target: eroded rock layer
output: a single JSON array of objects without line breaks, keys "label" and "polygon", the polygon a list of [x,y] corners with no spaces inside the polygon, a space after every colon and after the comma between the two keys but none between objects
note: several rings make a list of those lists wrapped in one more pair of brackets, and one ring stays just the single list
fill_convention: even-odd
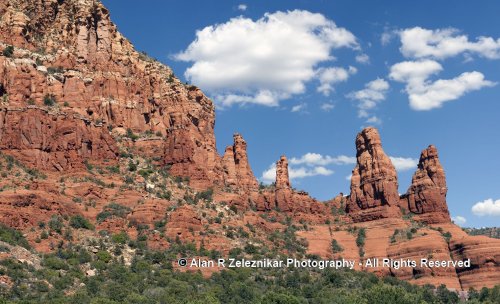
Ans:
[{"label": "eroded rock layer", "polygon": [[400,211],[398,206],[399,200],[397,174],[394,166],[391,161],[382,148],[380,136],[378,132],[375,128],[366,128],[356,136],[356,153],[357,163],[352,173],[351,184],[351,193],[346,209],[356,222],[389,217],[395,217],[400,216]]},{"label": "eroded rock layer", "polygon": [[443,223],[450,222],[450,217],[446,202],[447,187],[446,184],[445,174],[438,157],[437,149],[432,144],[429,147],[422,151],[417,170],[413,176],[411,185],[402,200],[403,204],[402,208],[404,208],[415,214],[415,219],[423,221],[427,223]]},{"label": "eroded rock layer", "polygon": [[240,134],[234,134],[233,138],[234,142],[232,146],[227,146],[222,160],[222,164],[224,175],[224,182],[225,186],[233,188],[239,191],[256,191],[258,188],[258,183],[253,173],[249,163],[247,151],[247,143]]},{"label": "eroded rock layer", "polygon": [[[173,74],[171,69],[142,53],[137,52],[129,41],[120,34],[110,20],[108,11],[100,2],[88,0],[76,1],[24,1],[10,0],[0,3],[0,39],[2,49],[10,44],[14,46],[14,54],[10,57],[0,56],[0,95],[4,107],[23,109],[33,105],[64,112],[69,116],[77,115],[88,121],[112,130],[127,130],[128,137],[155,134],[164,138],[160,145],[164,146],[162,156],[165,164],[171,166],[172,174],[190,177],[193,187],[205,188],[220,180],[220,158],[216,152],[214,132],[214,105],[197,87],[182,84]],[[24,146],[8,146],[12,151],[27,152]],[[59,119],[51,123],[53,128],[62,129]],[[39,112],[39,120],[49,120],[53,118],[41,118],[44,114]],[[49,159],[60,156],[45,156]],[[12,144],[21,143],[12,140]]]}]

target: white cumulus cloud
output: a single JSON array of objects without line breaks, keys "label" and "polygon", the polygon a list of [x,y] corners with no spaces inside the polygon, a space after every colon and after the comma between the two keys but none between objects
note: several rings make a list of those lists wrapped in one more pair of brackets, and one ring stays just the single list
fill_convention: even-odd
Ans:
[{"label": "white cumulus cloud", "polygon": [[248,7],[246,4],[239,4],[237,8],[238,8],[238,10],[242,11],[246,11]]},{"label": "white cumulus cloud", "polygon": [[400,50],[404,56],[414,58],[431,58],[442,59],[455,56],[462,53],[471,54],[476,54],[491,59],[496,59],[500,58],[500,38],[495,39],[491,37],[487,37],[483,36],[479,37],[474,41],[469,40],[468,36],[462,34],[456,29],[451,28],[431,30],[418,27],[414,27],[399,31],[399,35],[402,43]]},{"label": "white cumulus cloud", "polygon": [[490,198],[483,201],[477,203],[473,205],[472,210],[473,214],[480,216],[486,216],[484,215],[495,216],[499,216],[500,218],[500,199],[494,200]]},{"label": "white cumulus cloud", "polygon": [[381,101],[385,100],[387,92],[389,88],[389,83],[383,79],[378,78],[366,84],[365,83],[365,88],[361,90],[352,92],[347,95],[347,97],[353,100],[357,101],[358,115],[359,117],[366,118],[370,116],[370,111],[374,109]]},{"label": "white cumulus cloud", "polygon": [[360,49],[355,37],[348,29],[339,27],[333,22],[321,14],[300,10],[283,12],[267,13],[257,21],[241,16],[220,24],[209,26],[197,31],[195,40],[183,51],[175,55],[175,59],[193,63],[185,72],[185,78],[207,90],[219,105],[228,106],[235,104],[255,103],[268,106],[277,106],[280,100],[289,98],[293,95],[305,92],[305,84],[317,76],[316,66],[320,63],[330,61],[334,58],[332,53],[333,49],[342,48]]},{"label": "white cumulus cloud", "polygon": [[291,158],[289,162],[290,164],[299,165],[305,164],[311,166],[320,165],[322,166],[334,164],[339,165],[352,164],[356,164],[356,158],[343,155],[338,156],[334,157],[327,155],[322,155],[318,153],[307,153],[298,158]]},{"label": "white cumulus cloud", "polygon": [[467,221],[465,217],[457,215],[458,216],[452,217],[452,221],[456,224],[460,226],[464,225]]},{"label": "white cumulus cloud", "polygon": [[[318,153],[307,153],[301,156],[289,159],[289,175],[291,180],[315,176],[327,176],[332,174],[335,172],[326,166],[333,165],[347,165],[356,163],[356,157],[341,155],[335,157],[327,155],[323,155]],[[276,164],[272,163],[269,168],[262,173],[260,180],[267,183],[275,181],[276,173]]]},{"label": "white cumulus cloud", "polygon": [[334,104],[326,102],[327,103],[323,103],[320,107],[320,109],[326,112],[328,112],[334,109]]},{"label": "white cumulus cloud", "polygon": [[391,161],[395,167],[397,171],[404,171],[412,169],[416,169],[416,168],[418,164],[418,160],[413,158],[395,157],[390,156]]},{"label": "white cumulus cloud", "polygon": [[440,63],[433,60],[421,60],[417,61],[406,61],[395,64],[391,67],[389,78],[406,84],[405,89],[409,97],[410,107],[415,110],[429,110],[440,107],[446,102],[458,99],[468,92],[478,90],[484,87],[490,87],[495,85],[495,83],[484,79],[484,75],[476,71],[463,73],[455,78],[449,79],[439,79],[431,82],[428,78],[432,75],[436,74],[443,69]]},{"label": "white cumulus cloud", "polygon": [[337,83],[346,81],[349,77],[357,72],[357,68],[351,66],[347,69],[339,67],[335,67],[321,68],[317,70],[317,76],[319,80],[320,84],[317,88],[317,91],[322,93],[323,95],[328,96],[333,89],[333,85]]},{"label": "white cumulus cloud", "polygon": [[302,112],[306,109],[307,105],[308,104],[302,103],[297,105],[296,105],[292,107],[291,112]]},{"label": "white cumulus cloud", "polygon": [[364,54],[360,54],[355,57],[356,62],[364,64],[368,64],[370,61],[370,59],[368,55],[363,53]]}]

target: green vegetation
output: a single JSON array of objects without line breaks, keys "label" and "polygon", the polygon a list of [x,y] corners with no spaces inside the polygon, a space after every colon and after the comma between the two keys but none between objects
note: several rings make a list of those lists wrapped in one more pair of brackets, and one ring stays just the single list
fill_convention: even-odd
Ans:
[{"label": "green vegetation", "polygon": [[126,137],[129,138],[134,141],[138,139],[140,137],[131,130],[133,129],[128,128],[126,132]]},{"label": "green vegetation", "polygon": [[464,231],[470,235],[483,235],[494,238],[500,239],[500,228],[496,227],[487,227],[485,228],[462,228]]},{"label": "green vegetation", "polygon": [[342,246],[340,245],[336,239],[333,239],[331,243],[332,252],[335,253],[342,252],[344,250]]},{"label": "green vegetation", "polygon": [[[443,285],[436,288],[430,285],[419,287],[391,277],[379,278],[373,274],[348,270],[309,270],[290,268],[252,269],[244,268],[230,269],[215,273],[209,278],[204,278],[199,272],[189,273],[174,271],[172,265],[178,255],[187,256],[202,252],[211,257],[217,257],[220,253],[203,249],[197,250],[193,244],[174,243],[168,250],[158,251],[143,250],[141,254],[135,255],[129,266],[125,265],[122,259],[112,254],[101,244],[102,249],[94,254],[79,246],[71,246],[65,249],[58,249],[55,254],[46,255],[42,261],[42,270],[36,270],[31,266],[8,259],[0,261],[1,273],[10,277],[14,283],[11,288],[2,287],[0,295],[0,303],[80,303],[84,304],[103,303],[113,304],[118,303],[184,303],[188,304],[203,303],[318,303],[386,304],[441,303],[459,303],[457,294],[448,290]],[[480,291],[471,290],[471,303],[497,303],[500,295],[500,286],[490,289],[485,288]],[[96,275],[86,276],[83,270],[89,267],[96,270]],[[244,253],[241,250],[232,249],[230,254],[237,257]]]},{"label": "green vegetation", "polygon": [[44,97],[44,105],[50,107],[55,105],[56,103],[56,99],[54,95],[52,94],[46,94]]},{"label": "green vegetation", "polygon": [[69,221],[70,226],[76,229],[81,229],[79,228],[85,229],[92,230],[95,228],[94,227],[87,219],[80,215],[76,215],[76,216],[71,217],[70,222]]},{"label": "green vegetation", "polygon": [[61,235],[62,229],[64,226],[62,218],[56,215],[53,215],[49,221],[48,224],[48,228],[49,226],[50,230],[55,232]]},{"label": "green vegetation", "polygon": [[127,214],[131,211],[130,208],[121,205],[116,203],[111,203],[104,207],[102,212],[99,213],[96,218],[97,222],[100,223],[109,218],[114,216],[117,217],[125,218]]},{"label": "green vegetation", "polygon": [[202,200],[210,202],[212,201],[213,191],[212,187],[211,189],[210,187],[209,189],[205,191],[199,192],[195,195],[195,201]]},{"label": "green vegetation", "polygon": [[16,245],[21,246],[27,249],[31,248],[30,247],[27,241],[24,237],[22,233],[14,229],[8,227],[2,224],[0,224],[0,240],[5,242],[11,245]]},{"label": "green vegetation", "polygon": [[366,236],[366,229],[364,228],[362,228],[358,230],[358,234],[356,239],[356,243],[359,249],[359,253],[360,257],[364,257],[364,248]]},{"label": "green vegetation", "polygon": [[49,67],[47,68],[47,72],[50,74],[60,73],[64,73],[64,68],[63,68],[59,66],[55,67]]},{"label": "green vegetation", "polygon": [[9,57],[9,58],[13,56],[14,51],[14,47],[12,45],[8,45],[10,46],[5,47],[2,53],[5,57]]}]

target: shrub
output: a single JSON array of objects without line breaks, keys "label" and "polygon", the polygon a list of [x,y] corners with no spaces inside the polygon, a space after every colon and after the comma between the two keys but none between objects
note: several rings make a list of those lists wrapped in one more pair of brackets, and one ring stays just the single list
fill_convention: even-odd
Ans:
[{"label": "shrub", "polygon": [[70,222],[69,221],[70,226],[76,229],[80,229],[81,228],[91,230],[95,229],[94,228],[94,227],[87,219],[80,215],[76,215],[76,216],[71,217]]},{"label": "shrub", "polygon": [[48,66],[47,71],[49,74],[62,73],[64,72],[64,68],[63,68],[59,66],[55,67],[49,67]]},{"label": "shrub", "polygon": [[452,235],[449,231],[444,233],[441,235],[445,238],[446,242],[448,242],[449,243],[451,239]]},{"label": "shrub", "polygon": [[16,230],[6,226],[2,224],[0,224],[0,240],[12,245],[19,245],[29,250],[30,246],[26,239],[24,237],[22,233]]},{"label": "shrub", "polygon": [[361,228],[358,232],[358,235],[356,239],[356,243],[358,247],[363,247],[365,243],[366,233],[366,232],[365,228]]},{"label": "shrub", "polygon": [[9,57],[9,58],[13,56],[14,51],[14,47],[10,45],[5,48],[4,48],[3,52],[2,52],[5,57]]},{"label": "shrub", "polygon": [[110,262],[112,258],[111,254],[109,252],[101,250],[102,251],[97,252],[97,258],[98,260],[103,262],[106,263]]},{"label": "shrub", "polygon": [[44,97],[44,105],[47,106],[54,106],[56,103],[56,99],[54,95],[52,94],[46,94]]},{"label": "shrub", "polygon": [[133,130],[129,128],[127,130],[126,137],[127,137],[135,141],[136,140],[140,137],[139,136],[133,133],[135,132],[131,131]]},{"label": "shrub", "polygon": [[63,224],[62,219],[58,216],[57,215],[53,215],[50,220],[49,219],[48,225],[51,230],[56,232],[60,234],[62,230],[63,226]]},{"label": "shrub", "polygon": [[43,265],[51,269],[56,270],[67,270],[68,268],[68,266],[64,260],[60,258],[53,256],[46,256],[43,261]]},{"label": "shrub", "polygon": [[116,203],[112,203],[104,207],[104,210],[97,215],[96,220],[100,223],[107,219],[107,218],[115,216],[118,217],[125,218],[127,214],[131,211],[130,208],[121,205]]},{"label": "shrub", "polygon": [[128,166],[128,170],[131,172],[133,172],[137,170],[137,165],[133,160],[129,160]]},{"label": "shrub", "polygon": [[331,243],[332,252],[335,253],[342,252],[344,250],[342,246],[340,245],[336,239],[333,239]]},{"label": "shrub", "polygon": [[207,201],[212,201],[213,191],[212,187],[206,190],[207,191],[198,192],[195,197],[195,200],[201,199]]}]

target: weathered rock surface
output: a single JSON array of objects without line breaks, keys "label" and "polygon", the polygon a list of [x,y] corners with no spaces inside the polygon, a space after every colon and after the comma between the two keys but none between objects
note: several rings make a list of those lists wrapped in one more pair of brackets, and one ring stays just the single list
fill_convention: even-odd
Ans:
[{"label": "weathered rock surface", "polygon": [[29,108],[18,111],[6,108],[0,113],[0,149],[14,155],[24,163],[40,168],[62,171],[76,168],[81,169],[84,165],[84,160],[90,160],[115,159],[119,153],[114,140],[106,130],[89,122],[64,113],[50,113],[37,108]]},{"label": "weathered rock surface", "polygon": [[445,174],[438,157],[437,149],[432,144],[429,147],[422,151],[417,170],[413,176],[411,185],[408,190],[406,195],[401,200],[403,203],[402,207],[411,212],[416,214],[415,219],[428,223],[446,223],[451,221],[446,202],[447,187],[446,184]]},{"label": "weathered rock surface", "polygon": [[[182,84],[172,73],[171,69],[135,50],[131,43],[119,33],[110,19],[108,10],[96,0],[41,1],[8,0],[0,2],[0,49],[13,44],[14,56],[0,55],[0,147],[2,154],[13,156],[28,168],[10,168],[6,158],[0,158],[2,174],[0,180],[0,222],[23,231],[37,250],[48,252],[54,250],[48,244],[63,241],[63,236],[55,233],[37,244],[39,222],[47,222],[52,215],[83,215],[95,224],[96,231],[74,229],[75,241],[86,234],[97,238],[97,231],[105,230],[112,234],[125,230],[131,239],[139,237],[138,225],[148,225],[151,229],[140,232],[146,234],[149,247],[161,250],[176,241],[192,242],[199,248],[214,249],[226,256],[231,248],[241,248],[249,240],[236,235],[244,232],[266,246],[272,246],[268,238],[270,234],[284,231],[289,224],[298,227],[297,237],[306,239],[309,244],[308,253],[328,257],[364,260],[371,258],[416,259],[429,256],[441,260],[471,258],[472,269],[380,268],[362,268],[356,262],[356,268],[374,272],[379,275],[390,275],[419,284],[446,284],[451,288],[464,289],[491,286],[500,282],[500,242],[489,238],[468,236],[456,226],[451,224],[446,204],[446,184],[444,172],[433,145],[424,150],[407,194],[400,198],[395,168],[382,148],[378,131],[372,127],[364,130],[356,137],[357,165],[353,171],[350,196],[339,195],[327,203],[318,202],[305,192],[293,189],[289,179],[287,158],[282,156],[276,165],[276,182],[274,187],[260,189],[249,164],[246,142],[241,135],[235,134],[233,145],[227,147],[223,157],[217,153],[214,132],[215,116],[213,103],[197,87]],[[97,215],[112,203],[123,206],[127,213],[96,222]],[[150,164],[168,166],[170,175],[188,177],[190,182],[167,178],[160,182],[158,168]],[[193,200],[197,190],[204,190],[214,187],[213,198]],[[357,232],[366,228],[366,239],[361,247],[356,244]],[[43,182],[29,171],[34,166],[47,175]],[[402,217],[400,207],[411,213],[418,224]],[[131,169],[128,165],[143,157],[143,167]],[[332,252],[332,240],[338,241],[344,251]],[[154,223],[166,219],[167,226],[152,230]],[[99,164],[93,171],[83,167],[86,161]],[[448,242],[439,228],[453,236]],[[396,229],[402,231],[393,242]]]},{"label": "weathered rock surface", "polygon": [[166,226],[167,236],[172,240],[178,239],[184,241],[193,241],[195,234],[195,232],[199,232],[202,228],[202,223],[201,219],[197,214],[191,207],[185,205],[180,207],[170,214]]},{"label": "weathered rock surface", "polygon": [[382,149],[380,135],[376,129],[371,127],[363,130],[356,136],[356,151],[357,163],[352,173],[350,198],[346,210],[353,219],[358,222],[390,217],[396,217],[400,216],[398,186],[396,170],[389,158]]},{"label": "weathered rock surface", "polygon": [[248,158],[247,149],[247,143],[240,134],[234,134],[233,138],[234,142],[232,146],[226,147],[224,155],[222,159],[222,164],[224,175],[224,186],[233,188],[237,191],[242,191],[246,192],[255,191],[258,189],[258,183],[251,169]]},{"label": "weathered rock surface", "polygon": [[[120,34],[110,19],[108,10],[98,1],[85,0],[79,1],[22,1],[11,0],[0,3],[0,46],[2,50],[8,43],[15,46],[14,58],[0,57],[0,96],[8,106],[23,109],[32,104],[48,108],[63,108],[68,117],[76,115],[91,123],[111,129],[116,128],[128,129],[139,136],[148,132],[167,137],[162,143],[164,163],[170,166],[173,175],[190,176],[192,187],[206,188],[221,179],[220,168],[220,158],[215,148],[213,103],[196,87],[184,85],[174,77],[171,69],[142,53],[137,52],[129,41]],[[13,144],[20,144],[15,141],[7,149],[28,153],[28,157],[35,158],[39,156]],[[52,128],[69,128],[58,119],[52,123]],[[48,95],[57,104],[52,106],[45,106],[44,101]],[[40,121],[53,119],[39,117]],[[64,143],[47,143],[59,146]],[[159,143],[150,143],[155,147]],[[78,164],[67,164],[74,167]],[[49,159],[54,157],[44,156]]]},{"label": "weathered rock surface", "polygon": [[[294,194],[290,185],[288,170],[288,162],[286,156],[281,156],[280,160],[277,161],[276,166],[275,197],[275,201],[276,207],[285,212],[294,210],[295,205]],[[303,202],[297,201],[296,204],[297,206]]]},{"label": "weathered rock surface", "polygon": [[71,215],[77,213],[68,201],[59,195],[43,191],[33,190],[23,190],[15,192],[11,190],[1,192],[0,201],[0,222],[10,227],[21,229],[32,227],[36,227],[41,222],[46,222],[54,215],[60,216],[65,215]]}]

